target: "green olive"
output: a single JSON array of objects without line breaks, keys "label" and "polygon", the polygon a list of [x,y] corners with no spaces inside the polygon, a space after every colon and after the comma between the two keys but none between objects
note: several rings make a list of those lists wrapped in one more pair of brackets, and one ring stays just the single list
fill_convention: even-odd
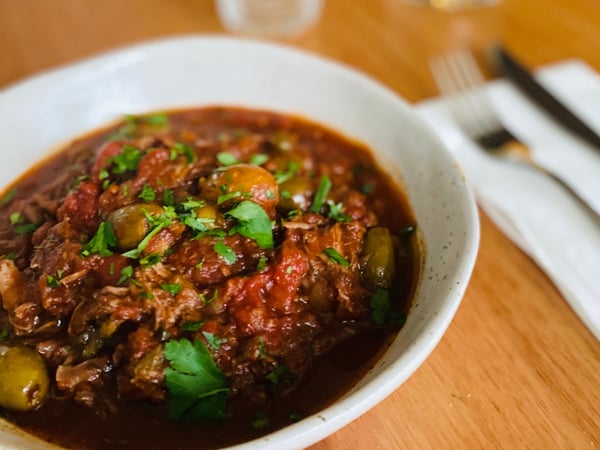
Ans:
[{"label": "green olive", "polygon": [[279,185],[280,195],[281,199],[277,207],[287,212],[288,211],[296,209],[305,210],[309,208],[310,204],[310,200],[314,191],[313,183],[306,177],[300,176],[296,176]]},{"label": "green olive", "polygon": [[117,241],[118,249],[125,250],[130,250],[138,246],[149,230],[150,226],[147,215],[156,216],[162,214],[163,210],[159,205],[151,203],[141,203],[128,205],[111,212],[108,216],[107,221],[112,225]]},{"label": "green olive", "polygon": [[245,200],[251,200],[263,207],[270,216],[279,199],[279,192],[277,184],[272,174],[268,171],[258,166],[245,164],[237,164],[215,171],[210,177],[200,179],[199,183],[200,195],[203,199],[219,204],[222,208],[230,208],[233,203]]},{"label": "green olive", "polygon": [[49,380],[45,364],[40,355],[33,349],[23,346],[0,346],[0,406],[21,411],[27,411],[35,409],[41,405],[47,395],[49,386]]},{"label": "green olive", "polygon": [[363,250],[362,276],[364,281],[369,288],[374,290],[378,288],[390,289],[396,269],[395,250],[392,238],[388,229],[380,227],[376,227],[368,230],[365,238]]}]

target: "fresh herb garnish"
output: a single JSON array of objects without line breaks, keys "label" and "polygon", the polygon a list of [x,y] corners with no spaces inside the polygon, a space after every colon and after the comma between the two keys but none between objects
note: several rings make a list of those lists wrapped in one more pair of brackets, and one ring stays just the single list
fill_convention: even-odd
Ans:
[{"label": "fresh herb garnish", "polygon": [[329,247],[324,250],[324,252],[329,258],[330,259],[336,263],[344,267],[348,267],[349,263],[338,251],[333,248]]},{"label": "fresh herb garnish", "polygon": [[323,205],[330,190],[332,185],[331,181],[328,176],[324,175],[321,178],[320,183],[314,197],[313,202],[310,208],[310,212],[318,213]]},{"label": "fresh herb garnish", "polygon": [[221,419],[225,417],[225,408],[229,390],[226,378],[214,362],[205,344],[196,339],[193,344],[188,340],[184,338],[179,340],[170,340],[165,345],[164,354],[170,365],[165,371],[166,385],[170,395],[169,408],[169,415],[172,420]]},{"label": "fresh herb garnish", "polygon": [[255,154],[251,156],[249,160],[249,164],[254,165],[260,166],[267,162],[269,158],[269,156],[265,154]]},{"label": "fresh herb garnish", "polygon": [[267,265],[267,262],[266,257],[262,256],[261,256],[258,261],[256,269],[257,272],[261,272],[266,269]]},{"label": "fresh herb garnish", "polygon": [[236,253],[232,248],[227,245],[222,241],[217,241],[213,247],[214,251],[221,256],[225,260],[227,264],[231,265],[235,263],[237,259]]},{"label": "fresh herb garnish", "polygon": [[112,248],[116,247],[117,242],[113,227],[109,222],[101,222],[96,233],[88,243],[83,246],[82,255],[87,256],[94,254],[106,257],[113,254]]},{"label": "fresh herb garnish", "polygon": [[274,173],[274,177],[277,183],[277,184],[281,184],[289,180],[295,176],[300,166],[296,161],[290,161],[286,170],[287,171],[277,171]]},{"label": "fresh herb garnish", "polygon": [[4,329],[0,329],[0,340],[2,340],[6,339],[9,335],[8,331]]},{"label": "fresh herb garnish", "polygon": [[146,184],[145,183],[138,197],[145,201],[150,202],[154,201],[156,197],[156,193],[154,189],[150,186]]},{"label": "fresh herb garnish", "polygon": [[171,147],[170,152],[170,160],[174,160],[180,155],[185,156],[187,163],[190,164],[195,161],[196,157],[195,153],[191,147],[181,142],[177,142]]},{"label": "fresh herb garnish", "polygon": [[122,269],[120,273],[120,277],[116,284],[120,285],[124,283],[124,282],[132,277],[134,272],[133,268],[130,264]]},{"label": "fresh herb garnish", "polygon": [[268,416],[263,412],[258,412],[255,417],[251,422],[250,424],[252,428],[259,429],[264,429],[270,426],[270,420]]},{"label": "fresh herb garnish", "polygon": [[212,349],[217,350],[219,350],[222,343],[226,341],[226,339],[217,337],[212,333],[207,332],[203,331],[202,333],[205,338]]},{"label": "fresh herb garnish", "polygon": [[17,188],[13,188],[7,192],[0,200],[0,207],[2,207],[6,205],[12,201],[16,196],[18,191]]},{"label": "fresh herb garnish", "polygon": [[174,195],[173,191],[170,189],[165,189],[163,192],[163,204],[167,206],[174,206],[175,202]]},{"label": "fresh herb garnish", "polygon": [[196,331],[202,327],[204,323],[204,322],[200,320],[201,321],[188,321],[181,324],[181,330],[186,331]]},{"label": "fresh herb garnish", "polygon": [[142,159],[143,155],[142,151],[130,145],[125,145],[123,148],[121,153],[107,160],[107,164],[115,166],[110,169],[113,174],[121,174],[130,171],[135,171],[137,168],[140,160]]},{"label": "fresh herb garnish", "polygon": [[163,283],[162,285],[161,283],[161,288],[169,293],[174,296],[175,296],[181,291],[183,287],[181,284],[177,283]]},{"label": "fresh herb garnish", "polygon": [[405,315],[401,313],[392,310],[388,291],[380,288],[374,294],[370,303],[372,314],[372,319],[375,325],[381,326],[387,324],[400,327],[405,323],[406,319]]},{"label": "fresh herb garnish", "polygon": [[31,233],[37,229],[42,223],[22,223],[23,217],[21,213],[17,211],[10,214],[9,219],[12,226],[13,224],[13,231],[19,235]]},{"label": "fresh herb garnish", "polygon": [[336,204],[333,200],[328,200],[327,203],[329,206],[329,210],[328,217],[339,222],[345,222],[353,220],[349,215],[343,213],[342,210],[343,206],[341,202]]},{"label": "fresh herb garnish", "polygon": [[237,164],[240,162],[235,155],[230,152],[219,152],[217,155],[217,159],[219,163],[223,166],[228,166]]},{"label": "fresh herb garnish", "polygon": [[257,244],[264,249],[269,249],[273,248],[273,241],[272,224],[267,214],[261,206],[249,200],[244,200],[234,208],[225,213],[225,215],[236,219],[238,223],[234,228],[235,231],[243,236],[256,240]]},{"label": "fresh herb garnish", "polygon": [[46,285],[49,287],[57,287],[61,286],[61,283],[60,278],[50,274],[46,276]]},{"label": "fresh herb garnish", "polygon": [[282,378],[288,375],[289,375],[289,370],[286,364],[281,364],[271,371],[267,376],[267,380],[274,384],[276,384],[280,382]]}]

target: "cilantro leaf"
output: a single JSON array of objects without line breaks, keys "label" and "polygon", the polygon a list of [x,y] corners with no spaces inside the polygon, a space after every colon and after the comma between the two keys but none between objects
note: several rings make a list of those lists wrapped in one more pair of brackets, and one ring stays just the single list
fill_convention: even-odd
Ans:
[{"label": "cilantro leaf", "polygon": [[155,191],[150,185],[144,184],[144,185],[138,197],[146,201],[150,202],[154,201],[156,197],[156,193]]},{"label": "cilantro leaf", "polygon": [[196,331],[202,327],[204,323],[205,322],[201,320],[199,321],[191,321],[185,322],[181,324],[181,330],[186,331]]},{"label": "cilantro leaf", "polygon": [[256,165],[259,166],[263,164],[269,160],[269,156],[267,154],[261,153],[259,154],[255,154],[251,156],[248,162],[252,165]]},{"label": "cilantro leaf", "polygon": [[121,270],[119,279],[117,282],[118,285],[120,285],[133,276],[134,271],[132,266],[128,265]]},{"label": "cilantro leaf", "polygon": [[238,223],[233,229],[243,236],[256,240],[260,248],[269,249],[273,248],[273,235],[271,222],[267,214],[261,206],[249,200],[243,200],[236,207],[225,213],[225,215],[237,219]]},{"label": "cilantro leaf", "polygon": [[166,370],[166,385],[170,395],[169,408],[169,415],[172,420],[193,419],[222,419],[225,415],[225,406],[229,391],[228,384],[225,376],[215,364],[205,344],[196,339],[193,344],[188,340],[184,338],[179,340],[171,340],[166,343],[164,349],[164,355],[171,365]]},{"label": "cilantro leaf", "polygon": [[191,147],[181,142],[176,142],[170,150],[170,160],[174,160],[180,155],[185,156],[187,163],[190,164],[195,161],[196,157],[195,153]]},{"label": "cilantro leaf", "polygon": [[116,237],[112,225],[108,222],[101,222],[96,233],[88,243],[83,247],[82,253],[84,256],[88,256],[92,254],[97,254],[101,256],[109,256],[113,254],[112,248],[116,247],[117,243]]},{"label": "cilantro leaf", "polygon": [[128,171],[133,171],[137,169],[140,160],[142,159],[143,155],[142,151],[130,145],[125,145],[123,148],[121,153],[113,157],[108,159],[108,163],[114,165],[111,171],[115,174],[120,174],[124,173]]},{"label": "cilantro leaf", "polygon": [[177,283],[163,283],[162,285],[161,283],[161,288],[170,293],[171,295],[175,296],[181,291],[183,287],[181,284]]},{"label": "cilantro leaf", "polygon": [[230,152],[219,152],[217,155],[217,159],[219,163],[223,166],[228,166],[232,165],[237,164],[240,162],[234,154]]},{"label": "cilantro leaf", "polygon": [[219,350],[222,343],[226,341],[226,339],[224,338],[220,338],[211,333],[203,331],[202,333],[206,339],[211,348],[215,350]]},{"label": "cilantro leaf", "polygon": [[237,258],[235,251],[231,247],[227,246],[223,241],[219,241],[214,244],[213,248],[215,252],[221,256],[227,263],[227,264],[231,265],[235,263]]},{"label": "cilantro leaf", "polygon": [[300,166],[297,162],[293,161],[289,163],[286,171],[275,171],[274,176],[277,184],[281,184],[289,180],[295,176]]}]

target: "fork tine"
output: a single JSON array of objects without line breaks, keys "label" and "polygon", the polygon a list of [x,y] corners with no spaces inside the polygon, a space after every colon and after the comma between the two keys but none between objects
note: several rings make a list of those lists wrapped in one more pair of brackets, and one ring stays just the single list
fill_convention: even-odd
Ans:
[{"label": "fork tine", "polygon": [[492,103],[485,90],[485,81],[472,54],[467,49],[461,49],[445,56],[436,58],[430,61],[431,70],[442,94],[448,97],[451,110],[455,118],[466,133],[476,139],[488,133],[492,133],[500,128],[501,124],[494,111]]}]

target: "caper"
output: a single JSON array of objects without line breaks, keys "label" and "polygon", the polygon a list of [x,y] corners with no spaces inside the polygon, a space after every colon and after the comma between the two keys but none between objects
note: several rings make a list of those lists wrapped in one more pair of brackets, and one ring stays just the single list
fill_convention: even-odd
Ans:
[{"label": "caper", "polygon": [[390,289],[396,269],[395,250],[392,238],[388,229],[381,227],[375,227],[367,230],[363,248],[362,265],[362,276],[364,281],[369,288],[374,290],[379,288]]},{"label": "caper", "polygon": [[163,211],[162,207],[153,203],[140,203],[125,206],[113,211],[108,215],[107,220],[112,226],[117,240],[117,244],[120,250],[130,250],[138,246],[150,229],[150,224],[147,215],[154,216],[159,216]]},{"label": "caper", "polygon": [[42,404],[48,392],[49,380],[45,363],[39,354],[31,348],[23,346],[0,346],[0,406],[21,411],[27,411],[35,409]]}]

